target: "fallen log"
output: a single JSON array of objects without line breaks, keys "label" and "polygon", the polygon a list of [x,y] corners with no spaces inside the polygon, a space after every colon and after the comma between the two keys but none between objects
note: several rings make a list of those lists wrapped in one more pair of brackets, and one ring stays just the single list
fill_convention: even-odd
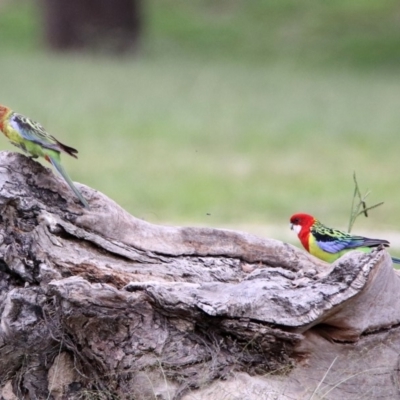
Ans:
[{"label": "fallen log", "polygon": [[63,181],[34,160],[16,153],[0,152],[0,393],[3,399],[217,399],[399,399],[398,370],[400,348],[400,281],[384,248],[369,254],[353,251],[329,266],[297,248],[273,239],[260,238],[246,233],[219,229],[159,226],[133,217],[104,195],[83,185],[78,186],[91,206],[90,210],[83,209]]}]

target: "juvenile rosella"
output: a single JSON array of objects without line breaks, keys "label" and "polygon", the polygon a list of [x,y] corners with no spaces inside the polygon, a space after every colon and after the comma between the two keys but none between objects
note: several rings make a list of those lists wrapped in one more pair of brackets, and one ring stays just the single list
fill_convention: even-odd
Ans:
[{"label": "juvenile rosella", "polygon": [[[361,236],[356,236],[336,229],[328,228],[311,215],[301,213],[293,215],[290,219],[291,229],[295,231],[305,249],[311,254],[329,263],[333,262],[351,250],[359,250],[365,252],[369,252],[380,245],[389,247],[390,243],[386,240],[378,239],[372,239]],[[391,257],[394,263],[400,264],[400,259]]]},{"label": "juvenile rosella", "polygon": [[77,150],[61,143],[51,135],[38,123],[22,115],[16,113],[6,106],[0,105],[0,129],[12,144],[20,148],[24,151],[30,154],[33,158],[42,157],[50,162],[67,183],[83,205],[84,207],[89,208],[89,205],[82,195],[72,182],[61,163],[60,153],[63,152],[73,157],[77,158]]}]

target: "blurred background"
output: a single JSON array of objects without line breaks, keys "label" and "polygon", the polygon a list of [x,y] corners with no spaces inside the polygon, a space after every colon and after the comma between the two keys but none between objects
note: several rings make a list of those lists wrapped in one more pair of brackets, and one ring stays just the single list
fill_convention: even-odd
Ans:
[{"label": "blurred background", "polygon": [[[400,151],[400,2],[393,0],[324,1],[272,0],[32,0],[0,0],[0,30],[1,102],[39,122],[61,141],[79,150],[79,161],[63,156],[63,161],[72,178],[106,194],[135,216],[158,224],[193,225],[238,229],[297,243],[297,238],[289,230],[289,217],[296,212],[309,212],[329,226],[347,229],[354,186],[352,175],[356,171],[361,191],[371,190],[368,203],[386,202],[366,218],[359,217],[353,232],[387,238],[400,248],[400,187],[399,183]],[[16,150],[3,138],[0,149]]]}]

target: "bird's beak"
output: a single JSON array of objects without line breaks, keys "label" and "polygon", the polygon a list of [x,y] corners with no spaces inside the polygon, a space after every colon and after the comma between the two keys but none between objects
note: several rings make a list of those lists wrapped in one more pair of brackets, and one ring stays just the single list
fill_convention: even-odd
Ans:
[{"label": "bird's beak", "polygon": [[290,229],[293,230],[294,225],[291,223],[290,225]]}]

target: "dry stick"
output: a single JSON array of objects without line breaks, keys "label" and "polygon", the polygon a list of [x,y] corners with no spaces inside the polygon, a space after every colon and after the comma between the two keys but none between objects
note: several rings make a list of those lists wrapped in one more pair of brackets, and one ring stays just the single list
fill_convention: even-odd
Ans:
[{"label": "dry stick", "polygon": [[160,360],[161,359],[156,360],[158,361],[160,368],[164,381],[165,384],[167,389],[168,400],[171,400],[169,386],[168,387],[168,382],[166,377],[165,372],[162,366],[162,364]]},{"label": "dry stick", "polygon": [[309,400],[312,400],[314,396],[317,392],[320,386],[321,386],[329,372],[333,366],[336,361],[338,357],[337,355],[332,362],[322,378],[313,392]]},{"label": "dry stick", "polygon": [[[355,171],[353,174],[353,178],[355,185],[355,187],[352,202],[349,222],[348,231],[350,233],[353,226],[357,217],[363,214],[368,217],[367,211],[375,208],[385,203],[383,202],[378,203],[369,207],[367,207],[366,203],[366,199],[371,192],[368,191],[362,196],[359,188]],[[358,203],[355,207],[355,199],[358,195]]]},{"label": "dry stick", "polygon": [[55,367],[55,371],[51,382],[48,391],[48,395],[46,399],[47,400],[49,400],[51,395],[51,391],[54,387],[55,380],[57,376],[58,372],[59,365],[60,359],[60,355],[62,350],[62,346],[63,342],[61,340],[60,342],[59,351],[57,357],[57,362]]},{"label": "dry stick", "polygon": [[326,397],[331,391],[338,387],[343,383],[353,378],[362,374],[378,370],[385,369],[389,370],[388,367],[382,367],[384,366],[380,367],[377,367],[358,372],[352,375],[345,378],[344,378],[338,382],[326,392],[322,395],[322,399]]}]

